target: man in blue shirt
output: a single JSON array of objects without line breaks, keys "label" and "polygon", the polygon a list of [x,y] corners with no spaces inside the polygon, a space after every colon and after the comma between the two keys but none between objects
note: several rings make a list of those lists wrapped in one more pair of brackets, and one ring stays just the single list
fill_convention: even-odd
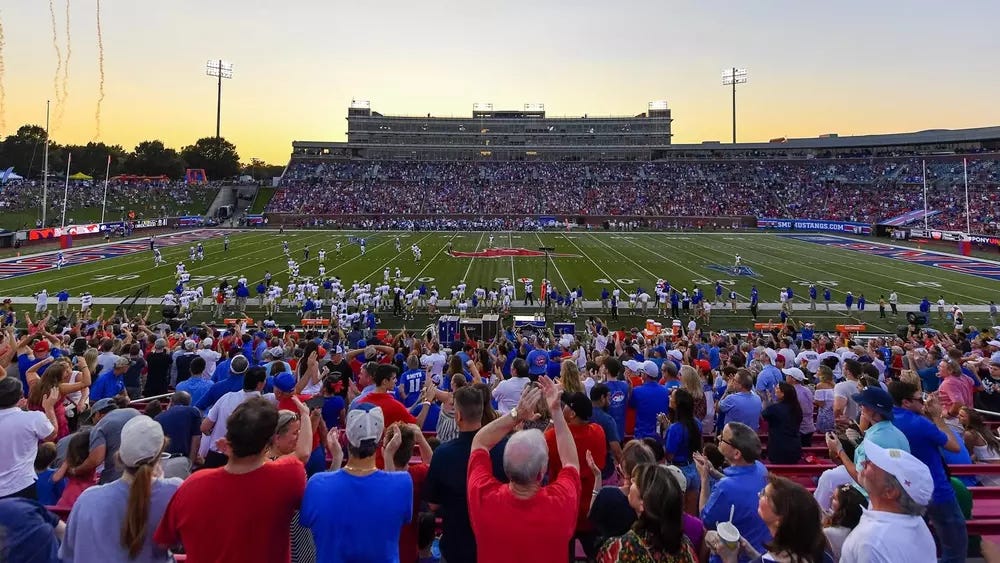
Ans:
[{"label": "man in blue shirt", "polygon": [[125,390],[123,377],[130,364],[130,360],[125,357],[120,357],[115,361],[112,371],[107,371],[100,375],[91,387],[90,392],[90,400],[94,403],[102,399],[115,397],[120,394],[124,394]]},{"label": "man in blue shirt", "polygon": [[626,413],[631,387],[628,381],[621,377],[622,364],[616,359],[610,357],[605,359],[601,367],[601,371],[609,391],[608,405],[606,411],[616,423],[619,436],[625,437]]},{"label": "man in blue shirt", "polygon": [[177,391],[171,396],[169,408],[155,417],[155,421],[161,425],[165,435],[169,440],[164,452],[185,456],[193,461],[197,455],[202,435],[200,429],[202,418],[201,412],[196,408],[191,406],[191,396],[183,391]]},{"label": "man in blue shirt", "polygon": [[[379,407],[352,410],[348,413],[346,428],[349,446],[350,463],[339,471],[316,473],[307,483],[300,512],[300,523],[311,530],[315,541],[317,561],[394,561],[399,559],[399,536],[401,527],[411,521],[413,509],[413,481],[405,471],[379,471],[375,464],[377,446],[384,429],[384,417]],[[366,522],[363,542],[350,532],[358,522]],[[350,510],[331,509],[332,502],[340,502]]]},{"label": "man in blue shirt", "polygon": [[737,422],[744,424],[755,432],[759,431],[759,424],[762,407],[762,402],[760,397],[752,391],[753,387],[753,378],[747,370],[740,370],[728,383],[726,394],[719,403],[718,409],[720,416],[719,424]]},{"label": "man in blue shirt", "polygon": [[[19,354],[17,358],[20,378],[24,389],[29,389],[26,378],[27,370],[37,363],[51,355],[54,358],[59,358],[62,354],[61,350],[57,348],[50,351],[50,342],[44,338],[35,342],[32,346],[32,355],[26,354]],[[40,377],[43,374],[49,365],[44,365],[39,368],[37,372]]]},{"label": "man in blue shirt", "polygon": [[426,381],[426,374],[420,367],[420,359],[415,355],[411,355],[407,360],[407,370],[399,376],[398,395],[405,406],[409,409],[417,403]]},{"label": "man in blue shirt", "polygon": [[623,459],[621,446],[622,438],[618,431],[617,425],[614,420],[605,410],[609,404],[610,390],[606,384],[598,383],[590,390],[590,398],[594,407],[590,421],[601,426],[604,431],[607,447],[606,461],[602,473],[602,480],[607,480],[614,474],[616,464],[620,465]]},{"label": "man in blue shirt", "polygon": [[957,562],[966,560],[968,537],[965,521],[949,478],[944,466],[941,449],[954,453],[960,451],[957,439],[945,423],[939,401],[933,394],[924,400],[923,395],[914,385],[900,381],[894,381],[889,384],[889,390],[895,404],[893,423],[908,439],[911,453],[929,468],[934,484],[934,489],[930,503],[927,507],[927,515],[941,543],[941,562]]},{"label": "man in blue shirt", "polygon": [[634,435],[637,440],[647,437],[662,438],[657,431],[657,416],[668,411],[669,396],[670,391],[659,384],[660,373],[653,361],[640,362],[631,360],[624,363],[627,370],[643,377],[643,384],[633,388],[628,405],[635,410],[635,426]]},{"label": "man in blue shirt", "polygon": [[[758,512],[759,493],[767,486],[767,469],[759,460],[762,449],[759,437],[753,429],[737,422],[729,422],[724,428],[719,440],[719,449],[729,465],[723,472],[724,476],[712,487],[710,480],[712,465],[703,455],[694,452],[693,457],[701,482],[699,505],[701,519],[706,529],[715,530],[718,523],[731,521],[743,537],[760,553],[766,552],[765,544],[773,538]],[[750,560],[741,551],[739,560],[743,562]],[[709,561],[720,562],[720,558],[713,554]]]},{"label": "man in blue shirt", "polygon": [[756,392],[761,396],[762,400],[769,404],[774,402],[774,397],[775,389],[780,383],[785,381],[785,378],[781,371],[771,363],[771,359],[763,347],[759,347],[754,352],[753,359],[762,363],[764,367],[758,375],[755,387]]},{"label": "man in blue shirt", "polygon": [[199,401],[195,402],[195,406],[204,413],[208,411],[222,396],[229,392],[242,390],[244,381],[244,375],[250,365],[245,356],[238,354],[232,357],[229,368],[230,376],[212,385]]},{"label": "man in blue shirt", "polygon": [[68,305],[69,293],[66,289],[62,289],[57,295],[57,315],[64,316],[68,311]]},{"label": "man in blue shirt", "polygon": [[206,362],[201,356],[197,356],[191,361],[190,368],[191,373],[190,377],[177,385],[175,390],[189,393],[192,401],[196,403],[200,402],[202,398],[213,386],[212,381],[204,375],[204,371],[206,367]]}]

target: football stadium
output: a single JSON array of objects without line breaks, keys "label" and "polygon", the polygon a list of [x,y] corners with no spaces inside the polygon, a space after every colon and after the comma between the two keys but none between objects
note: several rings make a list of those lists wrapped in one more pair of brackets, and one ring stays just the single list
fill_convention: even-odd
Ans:
[{"label": "football stadium", "polygon": [[[725,105],[709,114],[732,139],[694,142],[706,115],[691,98],[634,100],[664,85],[643,76],[609,116],[601,84],[591,84],[591,112],[550,86],[554,103],[477,102],[479,68],[438,72],[437,99],[407,81],[407,68],[380,49],[435,52],[438,38],[407,45],[389,32],[369,63],[398,72],[355,81],[351,90],[373,89],[371,101],[332,88],[326,70],[299,66],[293,36],[274,28],[275,49],[292,57],[279,64],[222,30],[233,47],[288,69],[277,81],[253,68],[255,97],[224,106],[223,90],[247,88],[224,59],[209,60],[215,133],[184,146],[173,140],[194,130],[160,96],[184,99],[190,87],[162,53],[149,52],[161,82],[124,78],[113,54],[105,75],[105,23],[131,21],[97,1],[95,43],[71,60],[71,3],[28,16],[0,11],[0,370],[0,561],[473,562],[1000,561],[1000,127],[994,113],[965,118],[960,106],[920,108],[954,121],[954,128],[927,128],[901,97],[895,128],[789,135],[778,124],[738,134],[737,92],[751,87],[745,67],[724,69]],[[32,72],[38,38],[22,35],[30,26],[51,26],[52,77]],[[291,136],[273,166],[242,147],[253,136]],[[141,105],[156,136],[137,143],[122,133],[128,104]],[[145,93],[105,108],[106,82]],[[47,101],[43,120],[21,100],[37,82]],[[76,73],[86,73],[99,90],[82,112]],[[892,103],[875,98],[861,112],[874,122]],[[309,102],[287,102],[284,88],[302,89]],[[782,53],[789,86],[794,82],[793,54]],[[108,43],[138,41],[113,28]],[[515,76],[519,96],[536,96]],[[859,44],[885,49],[862,33]]]}]

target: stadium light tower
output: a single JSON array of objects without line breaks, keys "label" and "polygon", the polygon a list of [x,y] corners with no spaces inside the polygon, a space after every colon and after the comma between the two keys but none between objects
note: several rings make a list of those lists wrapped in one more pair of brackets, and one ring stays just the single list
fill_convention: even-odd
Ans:
[{"label": "stadium light tower", "polygon": [[221,120],[221,92],[223,79],[232,79],[233,75],[233,64],[220,60],[209,60],[206,65],[206,75],[218,78],[217,109],[216,138],[220,138]]},{"label": "stadium light tower", "polygon": [[732,85],[732,143],[736,144],[736,84],[746,84],[748,80],[748,73],[746,68],[733,68],[723,70],[723,85]]}]

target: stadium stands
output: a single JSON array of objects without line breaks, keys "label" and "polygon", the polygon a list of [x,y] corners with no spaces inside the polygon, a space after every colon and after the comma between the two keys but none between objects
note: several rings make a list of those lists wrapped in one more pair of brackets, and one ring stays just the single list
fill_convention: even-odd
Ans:
[{"label": "stadium stands", "polygon": [[[923,172],[920,158],[757,160],[694,160],[618,163],[556,162],[445,162],[335,161],[294,156],[266,212],[317,215],[364,214],[368,215],[481,214],[625,216],[774,217],[841,220],[874,223],[923,206]],[[928,209],[939,212],[931,219],[934,228],[965,229],[965,199],[962,160],[948,159],[927,162]],[[1000,196],[1000,155],[978,155],[969,163],[969,198],[974,233],[997,233]]]}]

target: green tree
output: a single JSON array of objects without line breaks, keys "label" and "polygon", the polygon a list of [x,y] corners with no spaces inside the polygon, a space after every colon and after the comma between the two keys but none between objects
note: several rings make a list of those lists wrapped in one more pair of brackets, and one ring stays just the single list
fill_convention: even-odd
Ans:
[{"label": "green tree", "polygon": [[140,142],[128,157],[124,168],[126,172],[143,175],[166,175],[171,178],[178,179],[183,177],[185,169],[187,166],[183,158],[173,148],[166,148],[162,142],[158,140]]},{"label": "green tree", "polygon": [[206,137],[198,140],[192,145],[185,147],[181,150],[181,155],[187,163],[189,168],[204,169],[209,180],[227,179],[236,176],[240,171],[240,160],[235,146],[224,138]]},{"label": "green tree", "polygon": [[242,164],[240,174],[243,175],[248,175],[252,177],[256,180],[262,180],[266,182],[270,182],[271,178],[280,176],[284,168],[284,165],[279,165],[269,164],[260,159],[252,158],[250,163]]},{"label": "green tree", "polygon": [[[0,168],[5,169],[12,166],[17,173],[27,178],[41,178],[43,166],[46,133],[42,126],[26,124],[20,127],[17,132],[7,137],[0,145]],[[49,148],[57,146],[52,142]],[[50,163],[50,170],[56,169]]]},{"label": "green tree", "polygon": [[118,145],[109,145],[91,142],[86,145],[68,145],[63,147],[63,152],[72,154],[72,173],[83,172],[93,177],[97,180],[103,180],[106,172],[107,158],[111,155],[111,164],[110,173],[112,177],[121,173],[124,169],[129,155],[125,149]]}]

